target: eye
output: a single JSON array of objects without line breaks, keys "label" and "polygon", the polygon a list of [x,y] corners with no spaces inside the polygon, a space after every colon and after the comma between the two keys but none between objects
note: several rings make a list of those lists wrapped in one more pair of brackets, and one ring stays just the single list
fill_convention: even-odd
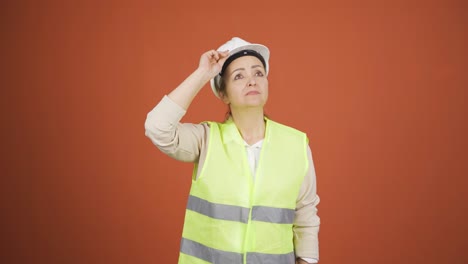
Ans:
[{"label": "eye", "polygon": [[255,74],[255,76],[258,76],[263,77],[264,75],[262,71],[257,71]]},{"label": "eye", "polygon": [[234,76],[234,80],[242,79],[243,78],[242,74],[238,74]]}]

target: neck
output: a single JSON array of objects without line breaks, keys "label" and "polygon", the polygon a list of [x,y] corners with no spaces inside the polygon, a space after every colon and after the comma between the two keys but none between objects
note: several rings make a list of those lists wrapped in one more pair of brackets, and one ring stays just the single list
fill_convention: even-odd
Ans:
[{"label": "neck", "polygon": [[250,146],[264,138],[265,132],[265,125],[263,108],[248,108],[246,109],[231,109],[232,118],[243,138]]}]

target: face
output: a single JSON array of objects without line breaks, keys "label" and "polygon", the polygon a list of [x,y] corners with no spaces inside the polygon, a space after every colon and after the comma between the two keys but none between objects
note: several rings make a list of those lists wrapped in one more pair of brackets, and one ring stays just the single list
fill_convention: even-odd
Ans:
[{"label": "face", "polygon": [[253,56],[243,56],[233,61],[227,68],[225,72],[224,79],[226,87],[226,94],[221,95],[221,99],[227,104],[230,104],[231,109],[236,108],[263,107],[267,101],[268,95],[268,81],[266,77],[265,69],[261,61],[257,58]]}]

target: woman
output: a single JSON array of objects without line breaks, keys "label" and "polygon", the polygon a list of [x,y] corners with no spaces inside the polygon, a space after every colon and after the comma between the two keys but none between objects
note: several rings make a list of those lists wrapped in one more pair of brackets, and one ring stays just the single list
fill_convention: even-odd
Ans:
[{"label": "woman", "polygon": [[[179,263],[192,263],[253,264],[268,263],[275,264],[318,263],[318,234],[320,222],[316,207],[319,201],[316,191],[315,172],[307,137],[304,133],[266,118],[263,110],[268,98],[269,49],[263,45],[250,43],[239,38],[233,38],[218,49],[205,52],[200,58],[199,67],[149,113],[145,124],[146,134],[161,151],[178,160],[195,163],[190,194],[187,206],[179,258]],[[196,94],[209,82],[215,95],[229,106],[228,119],[224,123],[210,122],[199,124],[179,123]]]}]

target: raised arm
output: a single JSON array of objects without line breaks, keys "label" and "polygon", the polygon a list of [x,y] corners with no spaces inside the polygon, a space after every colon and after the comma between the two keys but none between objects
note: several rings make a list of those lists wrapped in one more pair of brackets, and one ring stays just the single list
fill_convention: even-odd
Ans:
[{"label": "raised arm", "polygon": [[201,147],[205,142],[208,128],[206,124],[202,124],[180,123],[181,118],[185,115],[186,111],[193,99],[203,86],[220,71],[228,52],[221,53],[213,50],[204,53],[200,59],[199,67],[176,88],[167,96],[164,97],[153,110],[148,113],[145,125],[145,135],[164,153],[178,160],[189,162],[194,162],[198,161]]},{"label": "raised arm", "polygon": [[228,55],[228,51],[223,52],[219,52],[214,50],[211,50],[206,52],[201,56],[198,68],[186,79],[175,89],[168,95],[170,99],[184,109],[187,110],[193,99],[198,93],[205,84],[214,77],[222,70],[222,66]]}]

